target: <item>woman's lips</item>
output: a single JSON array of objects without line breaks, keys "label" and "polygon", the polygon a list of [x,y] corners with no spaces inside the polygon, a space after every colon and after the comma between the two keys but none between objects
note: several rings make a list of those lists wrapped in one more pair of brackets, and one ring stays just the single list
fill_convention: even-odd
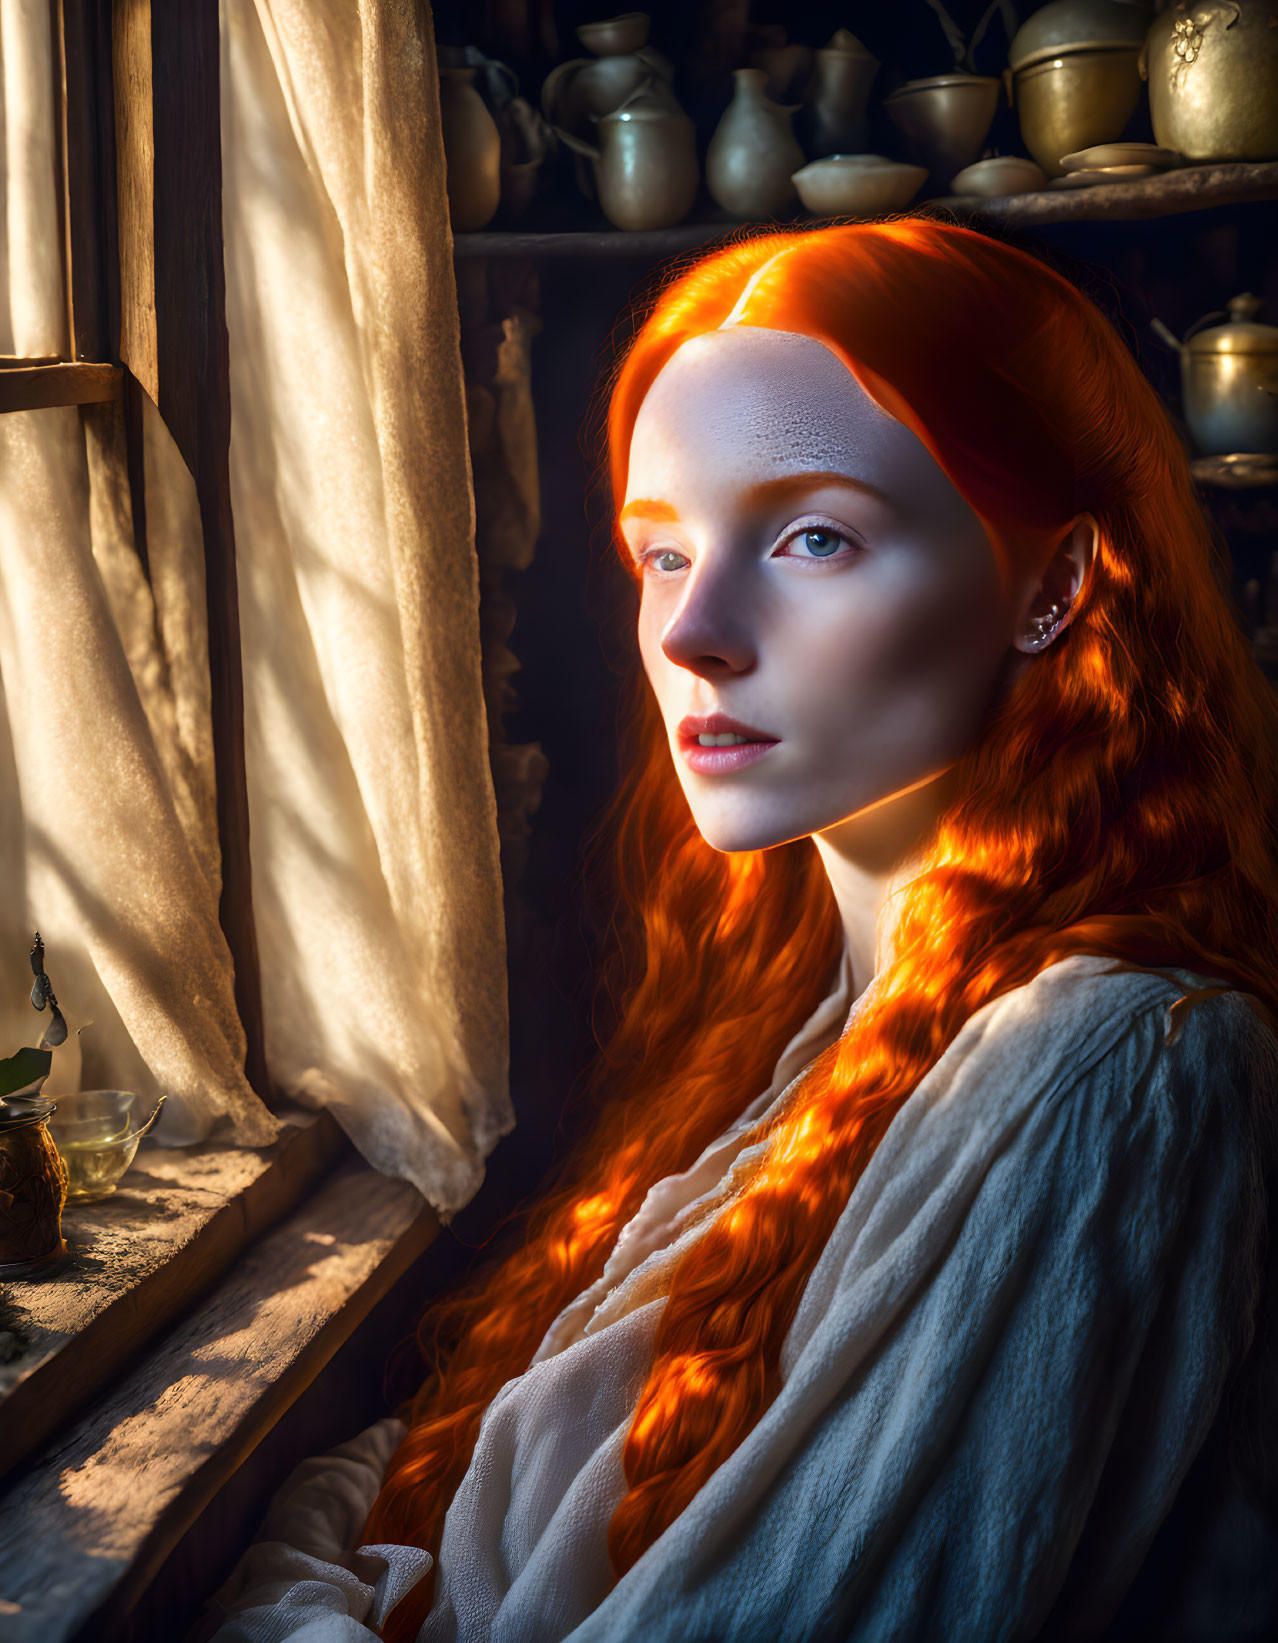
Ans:
[{"label": "woman's lips", "polygon": [[[705,716],[688,715],[682,720],[678,728],[678,739],[681,751],[689,767],[699,773],[728,773],[741,769],[763,757],[778,740],[755,728],[721,713]],[[703,735],[721,736],[727,734],[748,738],[728,745],[702,745],[699,738]]]},{"label": "woman's lips", "polygon": [[702,746],[694,739],[690,740],[681,736],[680,743],[685,761],[692,770],[698,773],[730,773],[741,769],[765,756],[778,743],[774,741],[761,742],[754,741],[725,746]]}]

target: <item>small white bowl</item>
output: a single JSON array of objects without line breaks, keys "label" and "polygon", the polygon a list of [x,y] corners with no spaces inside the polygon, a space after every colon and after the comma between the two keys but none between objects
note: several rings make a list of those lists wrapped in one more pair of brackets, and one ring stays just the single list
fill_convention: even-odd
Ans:
[{"label": "small white bowl", "polygon": [[928,177],[927,168],[870,154],[835,155],[809,163],[791,176],[804,207],[816,216],[866,215],[902,209],[912,201]]},{"label": "small white bowl", "polygon": [[1003,197],[1046,188],[1048,179],[1042,168],[1030,158],[1010,155],[991,157],[977,161],[958,172],[950,181],[947,191],[952,195],[967,195],[983,197]]}]

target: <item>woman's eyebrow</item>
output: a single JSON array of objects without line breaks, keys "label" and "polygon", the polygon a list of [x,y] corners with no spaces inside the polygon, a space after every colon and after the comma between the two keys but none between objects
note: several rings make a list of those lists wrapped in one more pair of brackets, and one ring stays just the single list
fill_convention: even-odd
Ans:
[{"label": "woman's eyebrow", "polygon": [[[879,487],[867,480],[831,470],[818,470],[785,475],[754,483],[742,492],[746,505],[761,506],[781,502],[794,493],[826,485],[847,487],[869,495],[886,505],[893,505],[890,496]],[[678,523],[678,513],[668,501],[642,498],[629,501],[619,513],[618,524],[634,517],[642,517],[649,520]]]}]

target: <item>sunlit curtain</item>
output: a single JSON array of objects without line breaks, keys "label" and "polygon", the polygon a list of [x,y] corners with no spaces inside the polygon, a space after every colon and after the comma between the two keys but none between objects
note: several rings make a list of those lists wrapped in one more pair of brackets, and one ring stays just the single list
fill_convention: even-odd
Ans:
[{"label": "sunlit curtain", "polygon": [[406,0],[221,0],[223,204],[232,398],[231,487],[239,572],[254,903],[262,970],[268,1064],[282,1088],[330,1108],[374,1165],[409,1178],[445,1212],[466,1203],[482,1177],[482,1159],[509,1126],[504,948],[495,809],[487,759],[466,422],[429,10]]},{"label": "sunlit curtain", "polygon": [[[27,951],[37,926],[45,939],[48,971],[72,1034],[54,1056],[47,1092],[120,1086],[169,1097],[162,1129],[171,1141],[189,1141],[216,1131],[252,1145],[269,1142],[279,1127],[243,1079],[244,1037],[234,1005],[231,961],[218,923],[219,861],[214,821],[201,537],[193,483],[153,406],[143,413],[149,577],[134,546],[121,408],[118,404],[0,414],[0,1055],[36,1040],[45,1019],[30,1008]],[[57,233],[53,101],[48,0],[0,0],[3,210],[0,221],[0,353],[29,358],[67,353],[65,306]]]},{"label": "sunlit curtain", "polygon": [[[413,1181],[446,1217],[474,1194],[489,1150],[510,1126],[501,884],[481,685],[472,497],[429,10],[409,0],[224,0],[221,12],[223,204],[232,401],[231,482],[239,584],[253,884],[268,1061],[278,1091],[331,1109],[372,1164]],[[135,550],[122,416],[119,405],[0,414],[0,1053],[38,1036],[25,954],[37,925],[73,1039],[56,1057],[49,1089],[121,1085],[170,1096],[163,1131],[172,1142],[216,1136],[260,1146],[279,1126],[243,1079],[244,1044],[217,907],[220,886],[199,513],[193,483],[154,405],[145,401],[146,563]],[[3,65],[0,353],[66,354],[56,214],[48,0],[0,0]]]}]

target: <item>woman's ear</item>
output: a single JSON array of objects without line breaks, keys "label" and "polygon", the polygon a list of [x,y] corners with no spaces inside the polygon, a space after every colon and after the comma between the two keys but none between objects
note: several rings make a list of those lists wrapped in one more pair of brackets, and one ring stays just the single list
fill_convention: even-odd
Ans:
[{"label": "woman's ear", "polygon": [[1092,514],[1085,512],[1078,515],[1054,552],[1040,581],[1027,589],[1018,612],[1013,646],[1027,655],[1038,654],[1047,648],[1072,620],[1074,608],[1090,576],[1096,553],[1098,526]]}]

